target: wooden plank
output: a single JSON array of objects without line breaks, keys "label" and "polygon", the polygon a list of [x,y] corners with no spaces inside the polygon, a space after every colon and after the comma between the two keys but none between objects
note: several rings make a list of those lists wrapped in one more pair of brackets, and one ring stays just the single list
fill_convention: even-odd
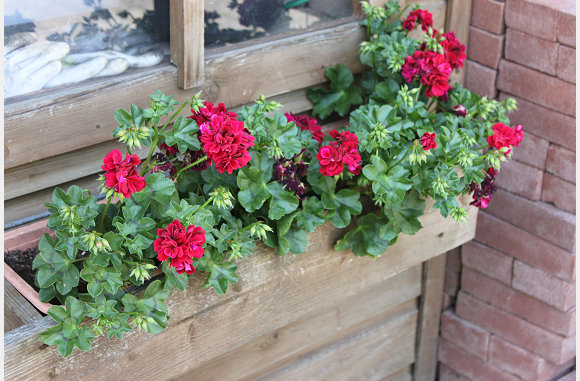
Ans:
[{"label": "wooden plank", "polygon": [[5,168],[10,168],[111,140],[111,132],[116,126],[113,116],[114,111],[120,107],[127,108],[131,102],[141,107],[148,107],[148,94],[152,94],[158,89],[181,100],[188,99],[201,90],[203,99],[222,102],[231,107],[251,102],[261,94],[270,97],[308,87],[325,81],[323,68],[342,62],[354,72],[360,72],[363,68],[358,59],[358,46],[363,38],[363,32],[356,20],[327,29],[323,29],[265,43],[258,43],[247,47],[205,56],[205,84],[190,90],[177,89],[175,85],[177,79],[176,69],[170,65],[164,66],[110,82],[106,86],[98,88],[80,87],[84,91],[72,99],[64,93],[58,93],[49,104],[39,105],[27,103],[7,105],[5,112]]},{"label": "wooden plank", "polygon": [[408,366],[404,368],[382,379],[381,381],[411,381],[412,379],[412,366]]},{"label": "wooden plank", "polygon": [[408,270],[357,294],[324,311],[318,311],[275,331],[258,338],[191,372],[198,380],[251,380],[285,366],[314,350],[327,345],[365,327],[387,319],[408,309],[408,305],[400,306],[410,301],[415,305],[415,298],[420,295],[421,285],[420,265]]},{"label": "wooden plank", "polygon": [[4,332],[7,332],[32,322],[41,318],[42,316],[11,284],[5,281],[4,284]]},{"label": "wooden plank", "polygon": [[[454,31],[456,36],[459,40],[459,41],[467,46],[469,39],[469,29],[471,17],[472,0],[447,0],[448,3],[447,8],[446,24],[445,29],[447,31]],[[463,84],[465,77],[465,68],[459,68],[453,72],[451,76],[451,82],[457,82]]]},{"label": "wooden plank", "polygon": [[[260,245],[256,248],[255,254],[239,262],[239,284],[230,287],[226,295],[218,295],[210,289],[201,290],[204,279],[200,276],[193,277],[188,288],[182,292],[174,290],[167,303],[171,316],[168,329],[156,336],[135,332],[128,333],[123,340],[108,340],[103,337],[95,338],[93,351],[87,352],[76,351],[64,361],[53,348],[45,348],[38,340],[39,326],[29,328],[24,335],[15,336],[8,333],[5,337],[5,375],[12,380],[24,380],[33,377],[62,379],[71,378],[87,380],[98,379],[168,379],[199,367],[229,352],[232,347],[237,347],[291,323],[317,310],[328,308],[392,276],[461,244],[473,238],[477,213],[476,208],[469,208],[468,223],[460,224],[441,218],[438,210],[429,209],[420,219],[424,228],[413,236],[401,235],[397,244],[377,259],[354,257],[350,252],[338,253],[330,249],[344,231],[327,224],[321,226],[309,236],[309,244],[306,254],[281,257],[272,256],[271,251]],[[160,348],[164,348],[163,353],[171,352],[171,356],[160,355]],[[469,203],[468,196],[462,203]]]},{"label": "wooden plank", "polygon": [[416,331],[417,314],[415,305],[411,305],[407,312],[381,323],[376,326],[365,329],[309,354],[286,368],[259,379],[264,381],[269,380],[330,380],[337,381],[363,380],[367,381],[380,380],[387,375],[391,374],[393,369],[399,369],[412,363],[414,356],[414,343]]},{"label": "wooden plank", "polygon": [[441,302],[444,282],[445,264],[446,255],[439,255],[425,262],[423,266],[423,276],[421,301],[419,309],[419,323],[417,340],[417,350],[416,361],[414,367],[414,379],[417,381],[431,381],[435,379],[437,363],[437,343],[439,332],[439,326],[441,311]]},{"label": "wooden plank", "polygon": [[170,0],[170,34],[171,60],[178,68],[178,84],[181,89],[190,89],[195,86],[199,86],[202,82],[204,67],[204,0]]}]

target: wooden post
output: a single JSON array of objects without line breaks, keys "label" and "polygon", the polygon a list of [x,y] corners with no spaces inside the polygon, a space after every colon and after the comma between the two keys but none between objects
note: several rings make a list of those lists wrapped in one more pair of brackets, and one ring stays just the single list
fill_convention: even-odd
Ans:
[{"label": "wooden post", "polygon": [[423,263],[423,271],[422,292],[419,309],[419,321],[417,332],[416,359],[414,367],[414,380],[419,381],[431,381],[435,380],[437,361],[437,346],[441,309],[441,304],[444,282],[444,274],[446,255],[442,254]]},{"label": "wooden post", "polygon": [[[471,16],[472,0],[447,0],[447,11],[445,27],[445,32],[454,31],[456,36],[459,40],[459,41],[467,46],[469,38],[469,28]],[[456,81],[462,84],[464,83],[465,75],[465,68],[460,68],[452,74],[452,82]]]},{"label": "wooden post", "polygon": [[185,89],[189,89],[201,84],[203,80],[204,62],[204,0],[170,0],[170,38],[171,60],[178,68],[178,87]]}]

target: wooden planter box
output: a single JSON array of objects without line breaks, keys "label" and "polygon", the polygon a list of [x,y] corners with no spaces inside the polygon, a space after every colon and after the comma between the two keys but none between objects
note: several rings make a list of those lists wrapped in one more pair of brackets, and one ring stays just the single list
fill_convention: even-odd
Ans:
[{"label": "wooden planter box", "polygon": [[5,375],[8,380],[161,380],[178,379],[221,380],[238,379],[339,380],[402,379],[433,380],[445,258],[442,254],[474,238],[477,210],[470,207],[468,221],[462,224],[444,218],[428,204],[426,213],[421,219],[424,228],[413,236],[401,235],[398,242],[379,258],[354,257],[350,252],[334,252],[331,247],[344,232],[327,223],[310,235],[308,250],[301,255],[273,256],[271,250],[261,245],[257,247],[255,254],[239,262],[239,283],[230,287],[226,295],[218,295],[211,289],[201,290],[202,277],[193,277],[184,293],[174,289],[167,302],[171,317],[167,330],[157,335],[131,331],[123,340],[100,337],[93,341],[93,348],[89,353],[76,350],[65,360],[53,348],[45,345],[38,338],[39,333],[53,324],[49,317],[44,317],[5,334]]}]

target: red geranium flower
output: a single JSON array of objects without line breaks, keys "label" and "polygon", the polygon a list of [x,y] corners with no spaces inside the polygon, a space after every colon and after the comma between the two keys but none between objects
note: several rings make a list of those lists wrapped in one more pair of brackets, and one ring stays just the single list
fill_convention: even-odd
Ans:
[{"label": "red geranium flower", "polygon": [[230,175],[234,170],[245,166],[251,159],[247,150],[254,145],[254,138],[244,126],[243,122],[217,115],[212,115],[210,122],[205,123],[200,126],[201,136],[200,140],[204,145],[204,149],[207,155],[215,164],[215,168],[221,173],[227,171]]},{"label": "red geranium flower", "polygon": [[206,240],[205,235],[205,229],[190,224],[186,230],[176,218],[173,222],[168,225],[166,229],[158,229],[157,234],[159,238],[154,241],[154,249],[158,255],[158,260],[163,261],[172,258],[168,266],[175,267],[178,273],[185,273],[192,274],[196,269],[192,266],[193,258],[200,258],[204,255],[204,250],[203,246]]},{"label": "red geranium flower", "polygon": [[441,45],[444,49],[444,55],[446,60],[449,64],[453,70],[459,67],[463,67],[463,63],[466,58],[466,52],[465,54],[466,47],[458,40],[453,32],[443,33],[445,40],[441,41]]},{"label": "red geranium flower", "polygon": [[342,152],[340,148],[336,142],[332,141],[327,145],[321,147],[317,155],[320,165],[320,173],[324,176],[332,176],[340,174],[344,170],[344,165]]},{"label": "red geranium flower", "polygon": [[313,118],[310,118],[306,115],[299,115],[297,116],[291,113],[286,113],[285,115],[288,121],[292,121],[302,130],[306,130],[310,131],[313,137],[319,144],[322,143],[324,136],[320,126],[317,124],[317,120]]},{"label": "red geranium flower", "polygon": [[114,149],[107,154],[104,159],[101,168],[106,171],[104,176],[106,180],[105,187],[115,189],[115,192],[122,193],[125,198],[130,198],[131,194],[141,191],[146,185],[145,179],[139,175],[135,167],[141,162],[137,155],[126,155],[125,159],[122,159],[122,154],[118,149]]},{"label": "red geranium flower", "polygon": [[518,125],[513,129],[503,123],[496,123],[493,127],[493,134],[487,137],[487,140],[490,147],[498,149],[498,150],[505,147],[509,147],[511,150],[511,146],[519,146],[524,134],[522,126]]},{"label": "red geranium flower", "polygon": [[346,164],[350,172],[356,175],[360,173],[361,169],[360,163],[362,159],[358,150],[358,145],[359,141],[357,135],[349,131],[342,131],[332,130],[330,134],[338,141],[333,141],[326,145],[320,148],[317,157],[321,166],[320,171],[324,176],[332,176],[340,174],[344,169],[344,165]]},{"label": "red geranium flower", "polygon": [[437,147],[437,143],[435,141],[436,135],[435,131],[434,133],[425,132],[423,136],[422,136],[420,140],[420,144],[422,145],[424,150],[428,150],[433,149]]},{"label": "red geranium flower", "polygon": [[420,81],[423,86],[427,86],[425,94],[428,97],[436,96],[437,97],[444,95],[450,87],[448,82],[451,71],[451,66],[447,62],[444,55],[432,52],[427,52],[426,58],[424,63],[425,69]]},{"label": "red geranium flower", "polygon": [[192,108],[191,112],[194,114],[187,118],[196,120],[198,126],[201,126],[202,124],[210,121],[213,115],[219,115],[225,118],[231,118],[235,119],[237,117],[237,113],[231,112],[228,111],[223,103],[219,103],[215,108],[212,102],[205,101],[204,104],[205,107],[201,108],[196,113]]},{"label": "red geranium flower", "polygon": [[403,28],[409,31],[414,29],[415,25],[415,21],[421,22],[421,27],[424,32],[427,32],[429,28],[433,26],[433,16],[430,12],[426,10],[418,9],[418,10],[410,12],[407,18],[403,23]]},{"label": "red geranium flower", "polygon": [[332,130],[330,134],[333,138],[337,140],[341,145],[349,147],[349,149],[354,148],[352,147],[357,148],[359,143],[358,136],[350,131],[346,130],[339,132],[336,130]]}]

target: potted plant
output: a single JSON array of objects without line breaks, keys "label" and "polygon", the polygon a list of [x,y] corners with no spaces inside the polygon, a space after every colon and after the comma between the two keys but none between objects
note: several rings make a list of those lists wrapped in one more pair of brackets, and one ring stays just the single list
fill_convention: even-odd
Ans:
[{"label": "potted plant", "polygon": [[[391,1],[382,9],[363,2],[368,40],[361,45],[361,61],[370,68],[355,86],[354,76],[342,65],[325,70],[331,86],[309,92],[314,115],[324,119],[334,112],[350,118],[348,127],[332,130],[327,136],[313,117],[275,112],[281,106],[261,96],[254,105],[242,107],[238,114],[200,99],[200,94],[181,104],[159,91],[152,95],[150,107],[115,111],[118,126],[112,134],[128,147],[125,155],[113,149],[103,160],[102,190],[107,202],[99,204],[96,197],[76,186],[54,190],[48,224],[57,236],[43,235],[34,264],[42,301],[59,301],[47,312],[57,322],[39,336],[45,344],[55,345],[62,356],[69,356],[75,347],[89,351],[93,339],[100,335],[121,338],[135,328],[157,334],[166,328],[169,316],[166,302],[172,289],[186,290],[189,276],[203,288],[210,288],[222,296],[238,280],[238,262],[255,253],[257,238],[277,255],[304,253],[316,233],[338,238],[334,250],[351,252],[356,256],[388,256],[401,233],[412,235],[420,231],[426,204],[458,222],[466,221],[469,214],[463,198],[470,193],[475,207],[485,208],[495,190],[494,176],[524,135],[521,126],[511,128],[504,112],[514,109],[515,101],[493,102],[449,82],[450,71],[463,65],[465,47],[452,34],[433,30],[431,13],[415,7],[404,21],[397,2]],[[420,26],[426,34],[423,42],[408,38],[408,32]],[[143,161],[131,151],[142,146],[150,148]],[[136,295],[129,292],[135,286],[142,288]],[[162,276],[152,280],[156,271]]]}]

